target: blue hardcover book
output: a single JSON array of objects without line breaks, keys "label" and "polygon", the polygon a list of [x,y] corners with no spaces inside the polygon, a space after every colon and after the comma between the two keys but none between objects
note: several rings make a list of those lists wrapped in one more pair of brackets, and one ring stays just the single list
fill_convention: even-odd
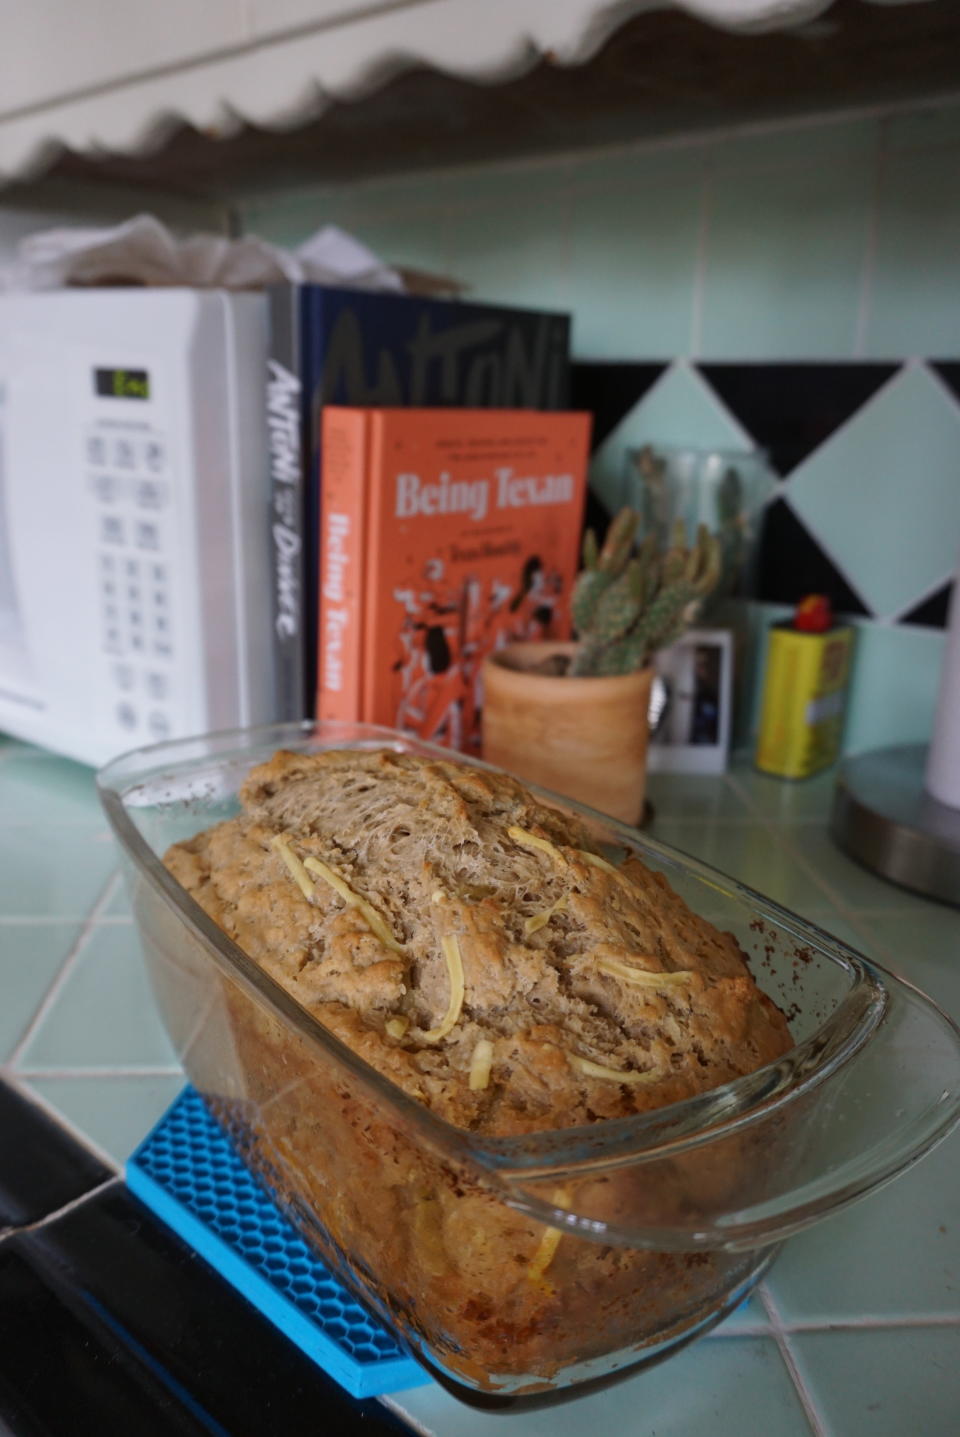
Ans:
[{"label": "blue hardcover book", "polygon": [[278,718],[295,719],[312,716],[315,710],[317,644],[319,521],[322,463],[319,415],[322,405],[437,406],[561,409],[568,404],[570,316],[386,292],[362,292],[316,285],[282,286],[269,289],[270,329],[267,388]]}]

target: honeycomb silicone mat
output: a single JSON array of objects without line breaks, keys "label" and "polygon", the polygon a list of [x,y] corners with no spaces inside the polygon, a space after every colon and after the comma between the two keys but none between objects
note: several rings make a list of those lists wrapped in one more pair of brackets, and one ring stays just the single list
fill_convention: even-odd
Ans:
[{"label": "honeycomb silicone mat", "polygon": [[195,1089],[186,1087],[126,1164],[127,1186],[313,1360],[355,1397],[370,1397],[418,1385],[429,1380],[413,1358],[347,1293],[290,1224],[251,1174]]}]

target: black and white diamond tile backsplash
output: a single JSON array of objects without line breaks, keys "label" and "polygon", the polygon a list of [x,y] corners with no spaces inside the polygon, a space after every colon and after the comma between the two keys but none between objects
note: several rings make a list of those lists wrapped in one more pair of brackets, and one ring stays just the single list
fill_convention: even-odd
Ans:
[{"label": "black and white diamond tile backsplash", "polygon": [[661,377],[668,367],[667,362],[659,363],[596,362],[574,365],[572,407],[592,413],[594,417],[592,440],[595,449],[613,431]]},{"label": "black and white diamond tile backsplash", "polygon": [[943,628],[960,542],[960,361],[777,363],[694,363],[682,359],[671,363],[577,363],[573,369],[572,405],[595,413],[592,488],[608,511],[622,502],[627,449],[646,443],[726,448],[759,447],[767,452],[775,481],[763,520],[752,598],[790,604],[810,591],[827,592],[838,611],[891,622]]},{"label": "black and white diamond tile backsplash", "polygon": [[723,403],[769,457],[772,467],[784,479],[854,416],[895,373],[898,365],[877,363],[769,364],[700,364],[699,369]]},{"label": "black and white diamond tile backsplash", "polygon": [[827,593],[838,612],[871,618],[870,611],[860,595],[846,580],[838,563],[833,560],[795,513],[785,498],[776,498],[767,506],[760,534],[760,544],[752,597],[789,605],[809,593]]},{"label": "black and white diamond tile backsplash", "polygon": [[936,590],[936,592],[917,605],[910,611],[902,616],[900,623],[931,627],[946,627],[950,601],[953,589],[953,583],[947,583]]}]

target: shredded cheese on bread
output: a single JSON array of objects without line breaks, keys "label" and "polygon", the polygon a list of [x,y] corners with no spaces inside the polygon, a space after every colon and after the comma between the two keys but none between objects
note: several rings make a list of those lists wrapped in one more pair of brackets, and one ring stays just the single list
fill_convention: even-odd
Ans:
[{"label": "shredded cheese on bread", "polygon": [[691,970],[676,970],[672,971],[652,970],[634,967],[615,959],[602,958],[597,960],[597,968],[629,984],[656,989],[664,989],[689,983],[694,976]]},{"label": "shredded cheese on bread", "polygon": [[310,856],[304,862],[304,867],[324,879],[344,900],[347,905],[356,909],[363,917],[372,931],[386,947],[398,954],[404,954],[404,947],[395,937],[385,919],[369,901],[353,890],[345,880],[330,867],[317,858]]},{"label": "shredded cheese on bread", "polygon": [[464,971],[458,941],[455,935],[444,935],[441,939],[441,946],[448,968],[450,991],[447,1012],[438,1026],[420,1034],[423,1040],[429,1042],[438,1042],[451,1031],[458,1021],[462,1007],[465,990]]},{"label": "shredded cheese on bread", "polygon": [[272,846],[276,849],[307,901],[312,900],[314,894],[314,885],[310,879],[302,863],[283,836],[278,834],[271,840]]},{"label": "shredded cheese on bread", "polygon": [[602,1080],[631,1084],[644,1084],[658,1081],[664,1075],[655,1069],[641,1072],[633,1070],[625,1071],[611,1068],[574,1054],[567,1053],[570,1064],[586,1076]]},{"label": "shredded cheese on bread", "polygon": [[492,1042],[486,1039],[479,1039],[472,1054],[468,1083],[471,1090],[476,1091],[483,1090],[488,1086],[491,1073],[494,1050]]},{"label": "shredded cheese on bread", "polygon": [[509,826],[507,835],[523,847],[536,849],[545,853],[559,863],[565,864],[566,860],[560,849],[547,840],[538,836],[519,826]]}]

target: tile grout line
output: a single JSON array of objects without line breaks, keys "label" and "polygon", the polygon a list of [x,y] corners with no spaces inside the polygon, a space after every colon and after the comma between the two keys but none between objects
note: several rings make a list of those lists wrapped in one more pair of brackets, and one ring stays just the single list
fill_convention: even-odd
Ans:
[{"label": "tile grout line", "polygon": [[89,922],[97,926],[115,926],[132,925],[133,919],[129,914],[103,914],[95,918],[81,915],[20,915],[0,914],[0,928],[21,926],[36,927],[73,926],[77,924]]},{"label": "tile grout line", "polygon": [[[727,406],[707,378],[701,371],[701,367],[714,362],[701,357],[697,359],[680,356],[666,371],[677,368],[686,373],[722,420],[740,436],[739,441],[746,450],[754,450],[756,442],[736,416]],[[659,376],[658,383],[665,376]]]},{"label": "tile grout line", "polygon": [[422,1420],[408,1409],[398,1400],[399,1394],[383,1394],[375,1399],[382,1405],[410,1426],[412,1432],[422,1437],[438,1437],[436,1429],[430,1427]]},{"label": "tile grout line", "polygon": [[[875,907],[853,904],[829,883],[789,840],[794,828],[823,829],[823,820],[814,818],[798,818],[783,822],[754,805],[747,790],[735,773],[727,772],[725,776],[730,787],[747,809],[745,818],[710,819],[725,829],[753,825],[763,828],[783,849],[793,862],[823,895],[830,908],[835,908],[836,916],[857,927],[858,921],[911,911],[908,905],[893,903]],[[679,825],[692,827],[701,819],[670,819]],[[780,907],[789,909],[789,904],[776,899],[772,902],[780,902]],[[803,914],[796,912],[796,917],[803,918]],[[739,881],[735,875],[726,875]]]},{"label": "tile grout line", "polygon": [[[833,900],[836,905],[847,907],[844,916],[853,920],[873,920],[916,916],[913,904],[925,902],[921,894],[914,895],[908,890],[904,890],[905,897],[908,901],[899,904],[877,905],[846,905],[844,900],[837,898]],[[944,906],[944,912],[950,914],[951,910]],[[933,900],[926,900],[934,907]]]},{"label": "tile grout line", "polygon": [[831,886],[826,879],[822,878],[800,852],[795,850],[788,839],[783,844],[784,849],[797,865],[803,867],[808,874],[812,876],[819,886],[829,897],[832,907],[836,909],[839,916],[856,928],[859,911],[838,891]]},{"label": "tile grout line", "polygon": [[861,360],[866,357],[867,342],[871,324],[880,231],[880,212],[886,163],[886,145],[884,120],[880,119],[875,140],[876,152],[873,158],[873,173],[871,179],[870,193],[854,336],[853,360]]},{"label": "tile grout line", "polygon": [[132,1077],[141,1078],[172,1077],[185,1077],[182,1067],[172,1065],[156,1065],[105,1067],[37,1067],[21,1066],[17,1068],[17,1075],[25,1081],[30,1082],[40,1079],[68,1079],[75,1080]]},{"label": "tile grout line", "polygon": [[3,1230],[3,1238],[29,1234],[40,1230],[57,1220],[68,1215],[91,1199],[120,1184],[120,1175],[116,1173],[64,1204],[59,1208],[32,1222],[21,1225],[15,1225]]},{"label": "tile grout line", "polygon": [[853,1332],[894,1330],[900,1328],[960,1328],[960,1312],[956,1316],[948,1314],[903,1314],[891,1316],[866,1317],[862,1319],[850,1318],[832,1318],[821,1320],[810,1319],[782,1322],[782,1330],[787,1336],[838,1331]]},{"label": "tile grout line", "polygon": [[815,1437],[828,1437],[828,1428],[801,1374],[792,1348],[781,1320],[779,1311],[766,1282],[762,1282],[757,1290],[769,1318],[772,1334],[801,1404]]},{"label": "tile grout line", "polygon": [[17,1090],[24,1099],[42,1110],[55,1124],[88,1152],[93,1154],[102,1164],[117,1176],[122,1175],[122,1165],[87,1133],[69,1119],[39,1092],[21,1079],[19,1074],[6,1070],[3,1075],[7,1082]]},{"label": "tile grout line", "polygon": [[[112,837],[108,829],[94,819],[82,818],[57,821],[60,831],[72,835],[80,834],[95,837],[96,841],[105,842]],[[44,829],[44,824],[38,819],[22,818],[14,815],[5,825],[5,832],[35,832]]]},{"label": "tile grout line", "polygon": [[846,362],[893,366],[893,371],[868,398],[865,402],[856,409],[818,446],[790,471],[791,478],[803,470],[809,460],[813,459],[814,455],[821,452],[860,420],[864,414],[879,403],[897,383],[900,378],[914,362],[923,362],[917,355],[911,358],[902,355],[898,358],[858,360],[854,358]]},{"label": "tile grout line", "polygon": [[933,380],[943,395],[950,400],[955,407],[960,407],[960,399],[947,384],[934,365],[938,357],[937,355],[926,356],[922,363],[927,373]]},{"label": "tile grout line", "polygon": [[703,317],[709,261],[709,248],[714,205],[715,169],[713,153],[701,168],[700,184],[697,244],[691,299],[690,334],[690,360],[696,360],[700,355],[703,339]]},{"label": "tile grout line", "polygon": [[[778,496],[793,517],[801,526],[812,534],[817,545],[855,596],[863,605],[865,613],[856,617],[877,623],[882,617],[876,611],[860,587],[847,572],[845,567],[840,561],[832,539],[825,541],[819,532],[815,533],[812,526],[804,517],[792,500],[796,491],[792,483]],[[841,430],[837,430],[818,449],[826,449]],[[806,461],[801,461],[801,465],[788,476],[792,482],[798,470],[803,468]],[[882,392],[887,388],[886,384],[877,392]],[[897,376],[896,373],[887,384],[891,383]],[[811,460],[817,451],[808,456]]]},{"label": "tile grout line", "polygon": [[897,624],[914,608],[932,598],[943,588],[956,578],[956,572],[954,568],[934,582],[916,597],[903,605],[901,609],[890,615],[887,622],[891,624]]},{"label": "tile grout line", "polygon": [[41,1002],[9,1056],[5,1066],[11,1069],[15,1068],[20,1058],[49,1012],[81,953],[91,937],[100,914],[111,901],[119,881],[119,873],[115,871],[109,875],[98,897],[82,923],[76,938],[64,961],[47,990]]},{"label": "tile grout line", "polygon": [[717,1341],[733,1341],[744,1338],[769,1338],[771,1334],[770,1326],[761,1322],[751,1322],[726,1330],[723,1322],[697,1339],[704,1342]]},{"label": "tile grout line", "polygon": [[[781,845],[787,854],[804,873],[827,897],[834,906],[839,906],[831,889],[804,856],[795,850],[784,835],[787,830],[784,825],[777,825],[773,819],[759,811],[753,804],[745,787],[741,785],[735,775],[730,775],[731,781],[738,789],[740,797],[747,806],[754,821]],[[846,910],[842,916],[848,916]],[[781,903],[782,908],[788,906]]]},{"label": "tile grout line", "polygon": [[789,836],[796,827],[823,830],[823,821],[814,818],[792,820],[787,823],[778,823],[774,817],[764,813],[751,802],[748,792],[739,782],[736,776],[730,774],[731,783],[737,786],[740,797],[749,808],[752,819],[761,826],[780,844],[796,866],[826,895],[831,906],[837,910],[837,915],[856,927],[858,920],[909,913],[909,905],[905,903],[887,905],[882,907],[860,906],[852,903],[830,884],[792,843]]}]

